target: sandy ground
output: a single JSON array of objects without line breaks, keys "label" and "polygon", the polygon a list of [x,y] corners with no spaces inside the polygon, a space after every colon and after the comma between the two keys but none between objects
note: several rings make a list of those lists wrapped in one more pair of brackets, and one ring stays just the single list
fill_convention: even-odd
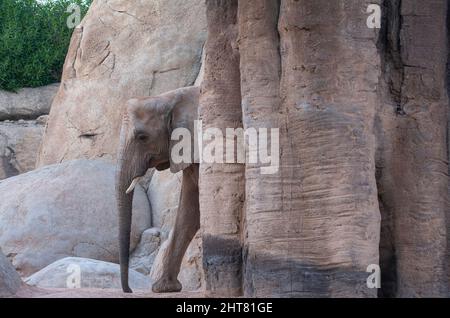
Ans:
[{"label": "sandy ground", "polygon": [[157,294],[150,291],[136,291],[131,294],[127,294],[117,289],[90,289],[86,288],[76,289],[49,289],[33,287],[24,285],[15,296],[15,298],[202,298],[206,297],[204,293],[200,292],[187,292],[171,293]]}]

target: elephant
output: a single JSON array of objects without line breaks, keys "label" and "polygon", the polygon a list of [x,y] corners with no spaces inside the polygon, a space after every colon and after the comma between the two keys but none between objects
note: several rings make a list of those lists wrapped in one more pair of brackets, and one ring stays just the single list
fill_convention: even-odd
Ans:
[{"label": "elephant", "polygon": [[178,292],[183,288],[177,278],[183,257],[187,248],[200,226],[198,178],[199,172],[199,165],[195,161],[192,153],[192,162],[175,162],[170,155],[175,142],[171,138],[172,131],[177,128],[186,128],[194,136],[194,122],[198,116],[198,109],[200,89],[193,86],[176,89],[158,96],[134,98],[127,101],[122,121],[117,159],[116,188],[116,197],[119,214],[119,253],[122,289],[126,293],[132,293],[128,283],[130,236],[130,231],[132,216],[132,203],[134,187],[149,168],[155,168],[159,171],[169,169],[173,174],[182,171],[182,178],[181,195],[173,232],[169,238],[168,257],[164,258],[163,274],[152,286],[153,292]]}]

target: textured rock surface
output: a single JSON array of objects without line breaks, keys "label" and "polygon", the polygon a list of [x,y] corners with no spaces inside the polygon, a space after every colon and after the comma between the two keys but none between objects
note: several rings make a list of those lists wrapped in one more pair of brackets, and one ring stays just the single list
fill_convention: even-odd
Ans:
[{"label": "textured rock surface", "polygon": [[21,89],[16,93],[4,91],[0,90],[0,121],[6,120],[25,119],[34,119],[38,117],[49,113],[52,101],[58,90],[59,84],[50,84],[52,85],[34,88],[25,88]]},{"label": "textured rock surface", "polygon": [[376,114],[377,122],[377,163],[378,191],[382,220],[380,250],[380,262],[382,277],[380,296],[387,297],[449,297],[449,286],[448,275],[450,231],[445,231],[446,223],[450,226],[448,159],[448,118],[449,104],[447,92],[448,86],[448,14],[448,1],[440,0],[427,3],[411,0],[386,1],[384,10],[391,21],[386,31],[386,36],[381,43],[383,71],[378,88],[380,99]]},{"label": "textured rock surface", "polygon": [[[220,275],[223,263],[233,264],[243,260],[242,287],[245,297],[375,297],[376,290],[366,288],[367,264],[378,263],[380,219],[375,174],[374,110],[377,104],[376,86],[380,69],[377,43],[379,30],[367,29],[365,10],[367,1],[338,1],[316,0],[282,1],[261,0],[257,1],[240,1],[236,11],[228,8],[237,1],[208,1],[208,31],[220,42],[207,47],[204,87],[200,104],[205,109],[204,126],[226,124],[231,118],[214,113],[221,101],[229,101],[236,96],[242,97],[226,114],[231,116],[237,104],[241,104],[243,128],[279,128],[280,167],[276,173],[264,175],[259,169],[263,164],[247,164],[245,168],[245,191],[239,192],[239,182],[229,188],[220,186],[225,171],[219,169],[202,169],[200,178],[202,219],[207,226],[203,234],[205,266],[212,274],[215,289],[229,290],[231,277],[237,283],[241,277],[237,266],[234,273],[229,268],[226,275]],[[230,63],[230,54],[220,54],[220,47],[233,51],[225,34],[238,27],[239,63]],[[245,194],[245,206],[242,215],[232,205],[222,209],[216,202],[229,203]],[[234,85],[238,76],[241,86]]]},{"label": "textured rock surface", "polygon": [[[241,294],[242,268],[241,220],[243,215],[244,189],[244,166],[233,164],[200,164],[200,183],[199,187],[201,218],[201,230],[203,234],[204,262],[205,266],[206,286],[208,291],[229,296],[235,296]],[[204,128],[214,127],[221,128],[235,128],[242,127],[242,119],[239,62],[239,53],[237,45],[237,16],[238,0],[233,0],[227,1],[208,1],[207,11],[208,29],[208,40],[205,48],[204,77],[199,112]]]},{"label": "textured rock surface", "polygon": [[153,226],[161,229],[163,238],[165,239],[172,228],[174,224],[176,213],[178,207],[181,190],[182,171],[176,174],[172,174],[169,169],[162,171],[155,171],[148,187],[147,194],[152,207],[152,224]]},{"label": "textured rock surface", "polygon": [[[120,278],[120,268],[118,264],[84,258],[68,257],[52,263],[36,273],[25,279],[25,281],[28,285],[46,288],[86,288],[121,289]],[[129,281],[132,289],[148,290],[152,284],[150,280],[147,276],[130,269],[129,276]]]},{"label": "textured rock surface", "polygon": [[4,255],[0,249],[0,297],[4,297],[13,296],[19,289],[21,285],[21,280],[19,275],[14,268],[8,259]]},{"label": "textured rock surface", "polygon": [[80,26],[74,30],[63,73],[61,87],[53,103],[47,128],[37,166],[55,163],[69,159],[102,157],[111,159],[115,156],[121,119],[122,107],[125,100],[137,96],[153,95],[181,87],[193,84],[199,71],[203,44],[206,37],[206,21],[204,13],[204,0],[157,0],[153,1],[141,0],[95,0]]},{"label": "textured rock surface", "polygon": [[152,266],[161,244],[161,234],[159,228],[150,228],[143,232],[140,241],[131,255],[130,260],[130,268],[135,270],[141,273],[146,275],[150,274]]},{"label": "textured rock surface", "polygon": [[[24,174],[0,181],[0,245],[5,253],[12,261],[17,270],[24,275],[29,275],[57,260],[69,256],[84,257],[113,262],[118,262],[118,244],[117,240],[118,222],[114,186],[115,170],[113,165],[101,161],[87,160],[77,160],[49,166]],[[147,198],[142,190],[141,195],[135,195],[134,206],[131,249],[135,247],[142,232],[150,226],[150,209]]]},{"label": "textured rock surface", "polygon": [[45,120],[42,115],[38,120],[0,121],[0,180],[6,178],[22,173],[34,170],[38,151],[44,131]]}]

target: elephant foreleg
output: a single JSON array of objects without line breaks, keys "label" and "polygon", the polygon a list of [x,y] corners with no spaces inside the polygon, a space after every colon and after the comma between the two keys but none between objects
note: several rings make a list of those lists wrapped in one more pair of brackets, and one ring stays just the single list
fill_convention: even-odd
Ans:
[{"label": "elephant foreleg", "polygon": [[160,278],[153,284],[152,288],[153,292],[161,293],[164,292],[177,292],[181,290],[182,286],[177,277],[179,273],[182,260],[187,248],[198,230],[200,225],[199,201],[198,182],[198,165],[192,165],[183,171],[182,187],[180,200],[176,218],[174,228],[169,238],[167,253],[163,259],[163,272]]}]

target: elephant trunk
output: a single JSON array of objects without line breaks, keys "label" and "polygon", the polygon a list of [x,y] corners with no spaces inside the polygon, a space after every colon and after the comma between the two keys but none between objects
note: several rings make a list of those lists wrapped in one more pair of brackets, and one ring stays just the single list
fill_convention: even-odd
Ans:
[{"label": "elephant trunk", "polygon": [[128,185],[132,182],[133,176],[129,171],[126,160],[119,158],[118,170],[116,180],[116,194],[119,217],[119,242],[120,246],[119,253],[121,277],[122,290],[127,293],[131,293],[132,291],[129,286],[128,282],[130,243],[131,226],[132,218],[132,208],[133,192],[126,193]]},{"label": "elephant trunk", "polygon": [[141,148],[136,143],[135,137],[133,132],[129,130],[129,122],[128,115],[124,114],[120,136],[120,143],[117,158],[118,158],[116,176],[116,197],[119,216],[119,254],[121,277],[121,283],[123,291],[127,293],[131,293],[128,280],[129,268],[130,241],[132,218],[132,206],[134,189],[140,177],[144,175],[149,167],[151,157],[143,152]]},{"label": "elephant trunk", "polygon": [[129,189],[129,187],[138,172],[143,172],[137,169],[136,159],[139,155],[133,142],[131,141],[129,129],[129,120],[126,113],[123,119],[120,137],[119,149],[117,157],[118,158],[116,176],[116,197],[119,216],[119,256],[122,288],[125,293],[133,292],[129,286],[129,280],[128,278],[129,270],[130,240],[132,219],[132,209],[133,195],[134,191]]},{"label": "elephant trunk", "polygon": [[126,132],[127,125],[124,125],[121,135],[121,140],[118,155],[118,160],[116,178],[116,196],[119,215],[119,255],[121,275],[121,282],[123,291],[129,293],[133,292],[129,286],[128,280],[130,245],[130,239],[132,219],[132,206],[134,189],[140,177],[144,175],[148,167],[148,163],[143,155],[138,150],[134,142],[127,139]]}]

